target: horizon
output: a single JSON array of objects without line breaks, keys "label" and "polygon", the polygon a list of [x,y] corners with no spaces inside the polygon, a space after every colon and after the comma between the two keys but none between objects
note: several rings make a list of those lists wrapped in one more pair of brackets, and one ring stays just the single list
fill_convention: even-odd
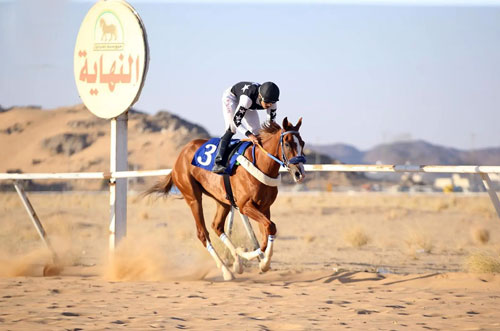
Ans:
[{"label": "horizon", "polygon": [[[317,144],[306,141],[306,148],[311,145],[312,148],[319,147],[321,148],[334,145],[341,145],[354,148],[360,152],[366,152],[372,149],[385,145],[389,145],[405,143],[415,143],[422,142],[436,147],[440,147],[450,149],[457,149],[466,152],[490,149],[500,149],[500,145],[496,146],[490,146],[472,149],[466,148],[463,149],[436,143],[422,139],[416,138],[402,138],[376,144],[366,149],[349,143],[341,141]],[[144,114],[153,116],[163,111],[180,117],[181,119],[186,120],[192,124],[198,125],[209,132],[210,136],[213,138],[218,136],[212,134],[200,123],[188,121],[185,117],[169,110],[165,109],[161,109],[154,112],[149,112],[135,108],[133,105],[129,110]],[[38,109],[42,111],[54,111],[60,108],[71,108],[82,105],[83,103],[65,106],[61,106],[53,108],[44,108],[39,105],[15,105],[10,107],[4,108],[0,104],[0,109],[7,111],[18,108],[31,108]]]},{"label": "horizon", "polygon": [[[255,4],[240,0],[237,7],[224,1],[148,1],[130,1],[144,21],[151,51],[151,62],[142,95],[133,108],[150,113],[167,110],[204,127],[214,136],[222,135],[224,128],[220,100],[223,90],[239,81],[276,81],[283,93],[278,104],[278,124],[286,116],[293,122],[304,116],[302,134],[310,145],[323,145],[342,141],[364,151],[380,144],[401,140],[423,140],[433,144],[466,150],[500,146],[500,136],[495,124],[500,121],[500,98],[497,91],[500,84],[500,42],[500,1],[427,1],[417,4],[413,1],[357,1],[353,4],[340,0],[306,2],[302,1],[262,1]],[[14,105],[38,105],[45,109],[81,103],[73,78],[73,50],[80,24],[93,2],[54,0],[47,5],[30,1],[0,1],[0,47],[5,51],[0,66],[0,105],[6,109]]]}]

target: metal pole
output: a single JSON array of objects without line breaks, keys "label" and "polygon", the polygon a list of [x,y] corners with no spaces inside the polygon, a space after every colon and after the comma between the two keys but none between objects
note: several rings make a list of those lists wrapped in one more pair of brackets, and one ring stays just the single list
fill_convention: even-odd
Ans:
[{"label": "metal pole", "polygon": [[230,213],[228,217],[227,228],[227,233],[229,237],[231,237],[233,224],[234,220],[234,207],[231,207],[231,209]]},{"label": "metal pole", "polygon": [[51,252],[54,264],[58,264],[58,257],[53,248],[41,222],[38,217],[23,188],[19,181],[14,181],[14,186],[25,208],[29,215],[31,220],[37,231],[40,237],[50,252]]},{"label": "metal pole", "polygon": [[[126,236],[127,216],[127,178],[115,178],[111,177],[109,185],[110,191],[110,217],[111,217],[109,229],[109,246],[110,252],[113,252],[121,240]],[[111,139],[110,162],[110,172],[123,171],[128,171],[128,166],[127,157],[128,151],[127,146],[128,124],[128,111],[111,120]]]},{"label": "metal pole", "polygon": [[242,213],[238,210],[240,216],[247,233],[252,241],[252,242],[254,245],[254,249],[256,249],[260,247],[260,246],[254,232],[252,227],[247,216],[242,214]]},{"label": "metal pole", "polygon": [[492,183],[487,173],[480,173],[481,177],[483,181],[483,183],[486,189],[487,190],[491,200],[497,213],[497,215],[500,219],[500,202],[496,192],[494,191],[492,187]]}]

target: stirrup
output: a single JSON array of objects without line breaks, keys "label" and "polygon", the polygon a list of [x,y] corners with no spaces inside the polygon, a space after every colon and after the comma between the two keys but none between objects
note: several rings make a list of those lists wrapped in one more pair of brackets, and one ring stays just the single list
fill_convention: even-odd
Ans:
[{"label": "stirrup", "polygon": [[215,163],[212,169],[212,171],[213,173],[220,174],[224,173],[226,171],[226,167],[222,165]]}]

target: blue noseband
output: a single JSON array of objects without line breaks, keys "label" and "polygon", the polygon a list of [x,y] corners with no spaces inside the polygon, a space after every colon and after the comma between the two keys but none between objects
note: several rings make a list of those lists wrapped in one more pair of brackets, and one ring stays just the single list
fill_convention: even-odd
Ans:
[{"label": "blue noseband", "polygon": [[289,160],[289,164],[295,164],[302,163],[306,163],[306,159],[305,156],[301,155],[300,156],[296,156],[292,158]]},{"label": "blue noseband", "polygon": [[283,143],[284,145],[284,141],[283,139],[284,135],[291,133],[294,134],[299,134],[299,132],[297,131],[286,131],[282,133],[281,134],[280,139],[280,143],[282,152],[282,156],[283,162],[279,162],[283,167],[288,168],[289,164],[293,164],[306,163],[306,159],[304,155],[300,155],[292,157],[289,161],[285,155]]}]

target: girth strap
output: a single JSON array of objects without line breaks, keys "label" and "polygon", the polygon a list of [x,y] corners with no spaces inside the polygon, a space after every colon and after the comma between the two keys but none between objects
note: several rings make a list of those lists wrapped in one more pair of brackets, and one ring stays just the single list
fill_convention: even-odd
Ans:
[{"label": "girth strap", "polygon": [[230,180],[230,175],[226,174],[222,174],[223,178],[224,185],[226,192],[226,199],[228,199],[232,206],[237,209],[232,190]]}]

